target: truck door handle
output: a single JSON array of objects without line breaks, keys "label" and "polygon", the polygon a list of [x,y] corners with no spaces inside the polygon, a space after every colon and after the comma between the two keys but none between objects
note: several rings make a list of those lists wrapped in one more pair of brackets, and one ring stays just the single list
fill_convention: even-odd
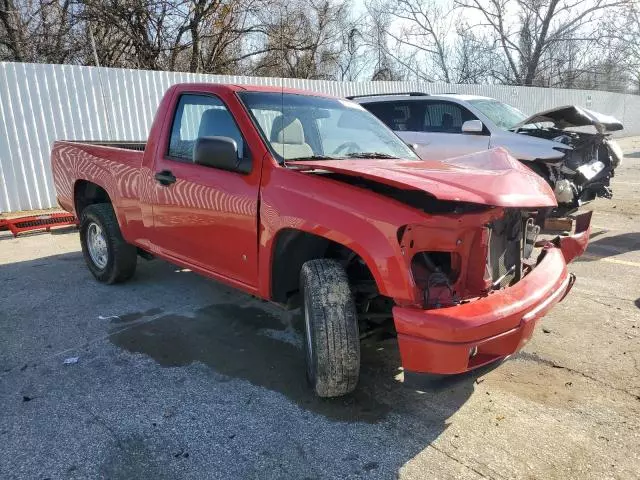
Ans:
[{"label": "truck door handle", "polygon": [[155,174],[155,179],[162,185],[167,186],[176,182],[176,178],[172,173],[172,172],[168,170],[164,170]]}]

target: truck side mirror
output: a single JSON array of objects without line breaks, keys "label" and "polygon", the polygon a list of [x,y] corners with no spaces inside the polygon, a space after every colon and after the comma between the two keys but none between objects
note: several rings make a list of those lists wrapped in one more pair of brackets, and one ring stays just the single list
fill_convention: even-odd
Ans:
[{"label": "truck side mirror", "polygon": [[250,158],[241,158],[238,154],[238,147],[236,141],[230,137],[218,136],[208,136],[206,137],[199,137],[196,141],[193,152],[193,161],[195,164],[246,174],[251,172],[251,162]]},{"label": "truck side mirror", "polygon": [[483,129],[484,127],[482,121],[475,119],[477,120],[471,120],[465,121],[462,125],[461,129],[463,133],[469,133],[476,134],[483,133]]}]

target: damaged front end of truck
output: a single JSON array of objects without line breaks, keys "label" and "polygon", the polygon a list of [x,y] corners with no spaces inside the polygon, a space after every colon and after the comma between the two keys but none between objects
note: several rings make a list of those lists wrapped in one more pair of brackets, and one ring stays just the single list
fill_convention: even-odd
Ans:
[{"label": "damaged front end of truck", "polygon": [[563,299],[571,288],[575,279],[567,270],[567,264],[585,251],[589,237],[590,211],[577,217],[575,231],[570,236],[547,239],[539,238],[539,227],[535,224],[536,212],[528,209],[495,208],[463,220],[441,218],[432,225],[409,225],[402,228],[401,247],[415,282],[415,298],[421,302],[420,307],[395,306],[393,312],[404,367],[409,371],[448,374],[464,372],[507,356],[519,350],[529,339],[536,323],[553,305]]},{"label": "damaged front end of truck", "polygon": [[411,278],[410,301],[393,305],[392,314],[404,369],[411,372],[445,374],[461,373],[511,355],[523,346],[532,335],[536,322],[570,291],[575,277],[567,271],[567,264],[585,251],[589,237],[591,212],[577,216],[575,230],[571,235],[554,238],[542,238],[539,225],[541,212],[556,205],[554,193],[544,180],[500,148],[442,162],[344,160],[311,162],[300,162],[298,166],[319,175],[375,192],[426,213],[419,222],[398,226],[396,235],[404,265]]}]

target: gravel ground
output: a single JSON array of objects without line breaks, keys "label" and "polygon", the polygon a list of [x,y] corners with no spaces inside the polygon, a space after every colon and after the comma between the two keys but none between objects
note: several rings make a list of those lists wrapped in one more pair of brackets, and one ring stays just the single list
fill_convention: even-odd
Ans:
[{"label": "gravel ground", "polygon": [[302,343],[296,316],[161,261],[140,261],[137,276],[126,285],[106,286],[96,283],[85,268],[75,230],[0,239],[0,478],[51,479],[307,478],[568,479],[640,478],[640,286],[640,139],[623,140],[628,159],[614,180],[614,200],[595,201],[592,242],[587,255],[570,267],[579,279],[571,294],[545,318],[532,340],[520,354],[497,366],[457,378],[404,383],[394,341],[363,345],[362,380],[356,395],[336,400],[317,400],[304,381]]}]

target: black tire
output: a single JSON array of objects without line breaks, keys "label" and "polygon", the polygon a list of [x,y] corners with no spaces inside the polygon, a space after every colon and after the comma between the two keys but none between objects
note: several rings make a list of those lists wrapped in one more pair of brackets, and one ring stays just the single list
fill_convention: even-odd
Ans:
[{"label": "black tire", "polygon": [[[82,250],[87,266],[95,278],[99,281],[107,284],[111,284],[126,281],[134,275],[137,263],[137,251],[136,247],[125,242],[122,236],[112,205],[108,203],[88,205],[81,213],[80,228],[80,238]],[[94,225],[100,228],[106,244],[106,264],[101,265],[92,258],[88,243],[88,232],[90,228],[94,229]]]},{"label": "black tire", "polygon": [[350,393],[356,388],[360,369],[360,346],[358,322],[355,304],[345,271],[338,262],[328,259],[309,260],[301,267],[300,284],[303,294],[303,306],[305,346],[307,366],[307,378],[319,397],[336,397]]}]

